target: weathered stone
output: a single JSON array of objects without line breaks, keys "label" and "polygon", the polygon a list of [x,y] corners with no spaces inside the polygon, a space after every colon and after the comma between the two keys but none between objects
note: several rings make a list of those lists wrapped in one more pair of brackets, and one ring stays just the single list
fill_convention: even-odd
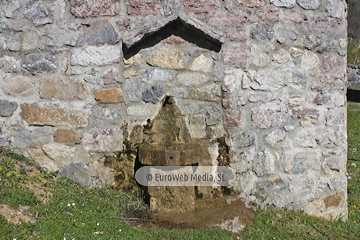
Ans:
[{"label": "weathered stone", "polygon": [[28,79],[20,76],[19,76],[9,79],[4,83],[3,88],[4,92],[15,96],[19,96],[24,95],[30,92],[34,89],[34,84],[28,81]]},{"label": "weathered stone", "polygon": [[24,33],[23,32],[22,39],[21,47],[23,51],[33,50],[38,49],[43,50],[45,45],[44,44],[43,38],[41,38],[36,31],[28,31]]},{"label": "weathered stone", "polygon": [[267,5],[269,2],[269,0],[237,0],[237,2],[242,4],[248,7],[258,7]]},{"label": "weathered stone", "polygon": [[289,98],[289,102],[290,106],[298,106],[302,105],[305,101],[305,98],[303,97],[297,96],[293,96]]},{"label": "weathered stone", "polygon": [[274,36],[280,44],[281,43],[291,44],[297,39],[298,33],[297,29],[292,26],[280,24],[276,24],[273,29],[274,31]]},{"label": "weathered stone", "polygon": [[122,149],[122,142],[123,140],[122,133],[119,129],[113,128],[115,129],[106,129],[94,131],[90,133],[91,132],[86,132],[83,134],[82,143],[85,150],[91,152],[110,152],[121,151]]},{"label": "weathered stone", "polygon": [[58,98],[63,100],[67,100],[84,99],[88,94],[87,88],[83,80],[74,80],[66,77],[64,78],[43,78],[40,83],[40,98]]},{"label": "weathered stone", "polygon": [[208,20],[208,23],[212,25],[219,26],[231,26],[235,27],[238,26],[242,26],[248,20],[245,12],[242,12],[238,14],[233,14],[229,12],[218,12],[212,17]]},{"label": "weathered stone", "polygon": [[265,67],[269,65],[270,61],[270,57],[268,53],[268,48],[265,46],[260,45],[256,44],[255,46],[255,44],[251,46],[251,56],[250,54],[252,64],[258,67]]},{"label": "weathered stone", "polygon": [[255,144],[256,136],[253,132],[245,131],[247,132],[240,132],[234,136],[231,137],[233,146],[235,147],[235,149],[241,150],[242,148],[247,147],[253,146]]},{"label": "weathered stone", "polygon": [[52,23],[52,19],[50,18],[42,18],[40,19],[35,19],[33,20],[33,24],[37,27],[42,26],[47,24],[51,24]]},{"label": "weathered stone", "polygon": [[0,116],[3,117],[8,117],[12,116],[15,111],[18,107],[18,104],[15,102],[10,102],[6,100],[0,100]]},{"label": "weathered stone", "polygon": [[340,161],[337,156],[332,156],[334,157],[327,158],[325,162],[326,168],[327,166],[330,170],[334,171],[339,172],[341,168],[340,163],[341,165],[341,161]]},{"label": "weathered stone", "polygon": [[[242,70],[238,69],[233,69],[229,70],[225,70],[225,76],[223,81],[222,90],[226,92],[231,92],[231,93],[235,92],[239,89],[241,88],[241,81],[243,77],[244,72]],[[224,98],[223,100],[225,100]]]},{"label": "weathered stone", "polygon": [[93,44],[103,44],[107,43],[110,44],[114,44],[118,42],[120,37],[112,25],[112,24],[106,21],[101,21],[103,22],[98,22],[88,31],[90,31],[87,35],[87,39],[88,43]]},{"label": "weathered stone", "polygon": [[297,109],[292,109],[292,116],[301,120],[301,125],[310,125],[317,124],[319,120],[320,115],[319,110],[315,109],[307,108],[295,108]]},{"label": "weathered stone", "polygon": [[332,72],[337,72],[339,69],[339,67],[344,65],[344,63],[345,59],[337,54],[323,53],[321,56],[323,64],[322,66],[324,71],[327,73]]},{"label": "weathered stone", "polygon": [[310,50],[320,45],[321,45],[322,41],[321,37],[320,37],[316,35],[312,34],[313,35],[307,35],[303,36],[303,39],[302,37],[304,44],[305,48],[309,49]]},{"label": "weathered stone", "polygon": [[328,111],[330,112],[326,117],[326,125],[329,126],[341,125],[346,124],[346,109],[332,109]]},{"label": "weathered stone", "polygon": [[346,88],[346,80],[344,77],[340,77],[329,75],[323,75],[315,77],[314,79],[310,89],[318,91],[322,93],[327,93],[335,91],[344,91]]},{"label": "weathered stone", "polygon": [[297,153],[294,158],[292,164],[292,173],[295,174],[303,174],[307,169],[306,163],[308,159],[308,156],[307,158],[306,153],[300,152],[302,153]]},{"label": "weathered stone", "polygon": [[265,140],[270,146],[274,147],[278,147],[279,144],[285,140],[286,136],[286,132],[284,130],[280,129],[276,129],[268,134],[265,138]]},{"label": "weathered stone", "polygon": [[90,46],[83,48],[78,48],[72,49],[71,53],[71,65],[90,66],[95,65],[102,66],[120,62],[121,50],[119,46],[115,45],[111,45],[109,46]]},{"label": "weathered stone", "polygon": [[154,103],[154,104],[159,102],[162,97],[165,93],[162,87],[161,86],[156,84],[156,85],[151,86],[150,88],[146,89],[141,93],[141,97],[144,102],[150,102]]},{"label": "weathered stone", "polygon": [[75,155],[75,147],[70,147],[62,144],[56,143],[50,143],[43,145],[42,148],[48,157],[56,161],[58,166],[65,165],[65,163],[71,160]]},{"label": "weathered stone", "polygon": [[241,68],[245,68],[247,64],[247,53],[241,48],[226,48],[223,50],[224,62],[227,65],[238,67]]},{"label": "weathered stone", "polygon": [[156,68],[148,75],[150,76],[146,79],[146,83],[163,82],[168,82],[172,80],[173,80],[177,73],[177,72],[171,70],[167,70]]},{"label": "weathered stone", "polygon": [[300,23],[304,22],[304,15],[299,11],[292,10],[290,11],[286,11],[284,15],[284,17],[287,21],[288,20],[292,21],[296,23]]},{"label": "weathered stone", "polygon": [[343,1],[339,0],[328,0],[326,3],[326,10],[329,14],[332,17],[337,18],[341,18],[345,13],[345,9],[346,7]]},{"label": "weathered stone", "polygon": [[55,130],[53,134],[54,140],[55,142],[68,143],[80,143],[80,139],[77,135],[76,130],[72,128],[71,129],[67,129],[62,128]]},{"label": "weathered stone", "polygon": [[120,73],[118,68],[111,67],[104,75],[103,77],[104,81],[105,84],[109,84],[119,82],[119,75]]},{"label": "weathered stone", "polygon": [[18,60],[17,61],[14,57],[8,56],[2,56],[4,57],[0,58],[0,68],[4,70],[4,71],[8,73],[15,72],[18,68],[20,64]]},{"label": "weathered stone", "polygon": [[231,41],[241,42],[245,42],[247,39],[245,31],[232,31],[228,33],[228,36]]},{"label": "weathered stone", "polygon": [[296,3],[296,0],[270,0],[270,2],[274,4],[276,6],[280,7],[291,8],[295,7]]},{"label": "weathered stone", "polygon": [[324,199],[324,203],[326,208],[332,207],[336,207],[340,205],[342,202],[343,204],[344,198],[344,194],[342,193],[336,193],[336,194],[329,196]]},{"label": "weathered stone", "polygon": [[70,0],[70,6],[71,6],[70,10],[73,15],[77,17],[81,17],[83,18],[97,16],[112,16],[118,14],[119,10],[120,2],[116,0],[104,0],[100,1],[96,0]]},{"label": "weathered stone", "polygon": [[[136,70],[132,69],[128,69],[123,72],[123,77],[126,78],[130,78],[135,76],[139,76],[140,74],[140,72]],[[155,69],[154,71],[157,70],[159,69]],[[156,77],[154,80],[156,81]]]},{"label": "weathered stone", "polygon": [[91,185],[91,173],[87,166],[83,163],[79,162],[73,162],[68,165],[59,171],[58,175],[61,177],[65,177],[70,179],[75,182],[76,182],[86,187],[90,187]]},{"label": "weathered stone", "polygon": [[46,144],[50,142],[52,142],[52,136],[49,128],[47,127],[43,127],[45,128],[36,128],[35,130],[31,131],[24,128],[21,128],[15,132],[13,138],[12,143],[12,147],[15,148],[23,148],[27,147],[38,146]]},{"label": "weathered stone", "polygon": [[187,65],[188,59],[188,57],[184,51],[178,49],[172,48],[167,48],[159,50],[156,54],[151,55],[146,61],[149,64],[154,66],[158,66],[163,68],[180,69],[185,69]]},{"label": "weathered stone", "polygon": [[12,18],[13,16],[13,12],[19,9],[20,8],[20,4],[19,4],[18,0],[14,0],[10,1],[6,1],[2,2],[2,9],[4,12],[6,18]]},{"label": "weathered stone", "polygon": [[278,97],[276,93],[264,92],[250,92],[248,96],[249,103],[250,102],[260,102],[265,103],[270,102]]},{"label": "weathered stone", "polygon": [[193,89],[190,93],[190,98],[199,100],[208,101],[218,101],[221,95],[221,90],[218,84],[213,83],[213,84],[206,85],[202,87],[195,89]]},{"label": "weathered stone", "polygon": [[301,49],[293,47],[292,46],[289,50],[290,54],[295,58],[299,57],[300,56],[301,56],[304,51]]},{"label": "weathered stone", "polygon": [[129,4],[127,8],[127,10],[128,14],[133,15],[155,15],[160,14],[161,9],[162,8],[155,3],[151,2],[145,2],[138,0],[129,0]]},{"label": "weathered stone", "polygon": [[319,0],[296,0],[298,4],[299,5],[303,8],[307,10],[308,10],[312,9],[310,10],[317,9],[319,6]]},{"label": "weathered stone", "polygon": [[316,53],[314,53],[310,51],[305,51],[302,57],[301,62],[301,68],[308,70],[318,67],[320,63],[320,60]]},{"label": "weathered stone", "polygon": [[267,41],[271,40],[274,36],[272,27],[269,25],[257,25],[256,30],[255,28],[252,34],[253,38],[257,40],[258,41]]},{"label": "weathered stone", "polygon": [[184,12],[192,12],[196,14],[213,12],[217,10],[218,8],[219,7],[215,4],[209,1],[204,1],[190,0],[186,0],[184,4]]},{"label": "weathered stone", "polygon": [[288,106],[284,104],[270,103],[266,103],[256,107],[251,108],[252,126],[262,128],[267,128],[280,126],[285,122],[286,122],[289,117],[289,111]]},{"label": "weathered stone", "polygon": [[86,112],[82,110],[67,109],[63,108],[47,106],[42,107],[37,104],[29,104],[25,103],[20,105],[22,118],[30,125],[47,125],[56,126],[67,125],[74,126],[83,127],[88,125],[88,116]]},{"label": "weathered stone", "polygon": [[29,1],[25,6],[23,13],[24,17],[32,20],[36,18],[43,18],[48,16],[48,11],[46,7],[40,3],[36,1]]},{"label": "weathered stone", "polygon": [[55,72],[57,68],[58,64],[57,58],[53,54],[45,52],[41,52],[43,53],[35,53],[29,54],[24,56],[22,62],[22,68],[23,73],[29,73],[34,75],[38,73],[47,72]]},{"label": "weathered stone", "polygon": [[206,125],[208,125],[209,126],[218,124],[221,120],[222,118],[222,114],[218,108],[214,106],[212,106],[207,109],[205,116]]},{"label": "weathered stone", "polygon": [[327,17],[317,16],[308,20],[304,23],[305,27],[312,31],[319,31],[324,33],[327,32],[333,33],[337,31],[338,29],[338,24],[336,20],[336,19],[331,18]]},{"label": "weathered stone", "polygon": [[139,88],[138,83],[135,79],[129,79],[125,81],[125,86],[124,90],[125,96],[125,100],[131,102],[136,102],[140,100],[140,92]]},{"label": "weathered stone", "polygon": [[6,46],[7,49],[11,51],[20,51],[21,46],[20,41],[19,35],[14,34],[9,36],[5,39],[5,41],[4,42]]},{"label": "weathered stone", "polygon": [[177,75],[175,81],[179,84],[185,86],[189,86],[191,87],[198,86],[202,85],[210,80],[208,76],[204,74],[193,72],[182,72]]},{"label": "weathered stone", "polygon": [[190,69],[192,71],[199,71],[208,72],[212,72],[213,68],[213,64],[214,64],[212,59],[205,57],[202,53],[200,56],[196,57],[192,63],[191,62]]},{"label": "weathered stone", "polygon": [[346,188],[346,183],[347,181],[343,179],[339,180],[341,179],[335,179],[331,180],[328,184],[331,190],[338,191],[340,191],[344,189],[345,186]]},{"label": "weathered stone", "polygon": [[295,143],[300,146],[306,148],[314,148],[316,145],[315,136],[310,132],[304,129],[303,129],[299,131],[295,134]]},{"label": "weathered stone", "polygon": [[331,99],[331,97],[322,95],[321,94],[317,94],[313,101],[315,104],[319,105],[323,105],[328,103]]},{"label": "weathered stone", "polygon": [[102,103],[119,103],[123,101],[123,96],[122,92],[120,88],[109,88],[105,89],[97,90],[94,92],[95,98],[95,99],[101,102]]},{"label": "weathered stone", "polygon": [[268,6],[261,8],[257,10],[257,16],[261,19],[266,22],[275,22],[279,21],[279,8],[272,6]]},{"label": "weathered stone", "polygon": [[241,125],[241,124],[244,120],[244,115],[242,111],[238,110],[230,109],[226,109],[225,114],[225,120],[227,124],[231,127],[237,126]]},{"label": "weathered stone", "polygon": [[68,22],[59,22],[61,23],[51,25],[48,29],[48,30],[45,34],[48,38],[48,39],[46,43],[48,46],[52,46],[61,47],[65,45],[66,46],[75,46],[79,40],[81,36],[81,32],[80,31],[79,32],[80,24]]},{"label": "weathered stone", "polygon": [[127,114],[133,116],[147,116],[147,117],[156,115],[156,114],[158,111],[158,107],[159,106],[150,104],[147,104],[143,105],[139,105],[131,106],[127,108]]},{"label": "weathered stone", "polygon": [[253,161],[253,170],[256,174],[258,177],[262,176],[275,173],[276,169],[275,162],[275,158],[271,152],[269,150],[265,149],[265,150],[258,152]]},{"label": "weathered stone", "polygon": [[[324,146],[328,148],[333,148],[337,146],[340,146],[345,139],[345,132],[341,131],[339,128],[335,127],[336,128],[330,128],[329,130],[320,132],[320,133],[316,135],[316,140],[319,145]],[[329,154],[327,154],[323,153],[324,156],[328,155],[332,156],[334,155],[333,153]],[[336,159],[337,163],[339,161],[339,157],[337,157]]]},{"label": "weathered stone", "polygon": [[273,55],[273,60],[272,58],[273,63],[280,64],[282,66],[286,63],[292,60],[291,59],[290,53],[283,49],[280,49],[276,51]]},{"label": "weathered stone", "polygon": [[284,85],[284,80],[285,80],[283,75],[280,71],[262,70],[258,72],[254,72],[250,70],[247,75],[247,76],[248,77],[243,79],[243,88],[247,85],[253,89],[255,90],[268,91],[276,91],[281,89]]},{"label": "weathered stone", "polygon": [[133,65],[137,66],[142,64],[145,63],[145,60],[142,54],[138,53],[139,54],[136,54],[128,59],[124,59],[125,66],[126,65]]}]

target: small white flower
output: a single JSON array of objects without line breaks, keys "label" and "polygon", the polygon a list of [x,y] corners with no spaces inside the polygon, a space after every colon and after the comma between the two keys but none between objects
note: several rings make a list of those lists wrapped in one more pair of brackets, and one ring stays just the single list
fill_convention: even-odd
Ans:
[{"label": "small white flower", "polygon": [[123,231],[121,230],[123,229],[119,229],[119,232]]},{"label": "small white flower", "polygon": [[75,203],[72,203],[72,206],[75,206]]},{"label": "small white flower", "polygon": [[97,227],[98,226],[101,224],[97,223]]},{"label": "small white flower", "polygon": [[71,206],[70,202],[68,205],[69,206]]}]

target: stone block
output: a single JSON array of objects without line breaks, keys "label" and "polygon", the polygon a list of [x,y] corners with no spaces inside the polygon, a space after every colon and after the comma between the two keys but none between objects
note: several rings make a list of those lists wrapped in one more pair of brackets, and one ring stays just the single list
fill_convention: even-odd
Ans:
[{"label": "stone block", "polygon": [[18,76],[10,79],[6,80],[3,86],[3,88],[4,92],[10,94],[10,95],[19,96],[24,95],[30,92],[34,89],[34,84],[30,83],[27,78],[19,76]]},{"label": "stone block", "polygon": [[280,126],[288,120],[289,116],[289,109],[287,105],[286,104],[270,103],[266,103],[256,107],[251,108],[252,127],[264,128],[268,128]]},{"label": "stone block", "polygon": [[296,0],[270,0],[270,2],[276,6],[281,7],[288,8],[292,8],[296,6]]},{"label": "stone block", "polygon": [[296,108],[292,109],[292,116],[301,120],[301,125],[310,125],[317,124],[319,120],[320,114],[319,110],[311,108]]},{"label": "stone block", "polygon": [[267,7],[259,8],[257,11],[257,16],[265,22],[278,22],[279,20],[279,8],[272,6],[265,6]]},{"label": "stone block", "polygon": [[118,68],[111,67],[104,75],[103,78],[105,84],[107,84],[116,83],[120,81],[119,77],[120,73]]},{"label": "stone block", "polygon": [[329,109],[329,113],[326,116],[326,125],[329,126],[343,125],[346,124],[346,118],[347,114],[346,113],[346,109]]},{"label": "stone block", "polygon": [[127,7],[127,11],[129,15],[156,15],[160,14],[161,8],[160,6],[155,3],[151,2],[146,2],[139,0],[129,0],[129,4]]},{"label": "stone block", "polygon": [[294,10],[289,10],[291,11],[286,11],[284,15],[284,18],[285,20],[289,20],[296,23],[300,23],[304,22],[304,14],[303,16],[302,12]]},{"label": "stone block", "polygon": [[279,43],[292,44],[297,38],[299,34],[296,28],[292,26],[288,25],[280,24],[278,24],[273,27],[274,32],[274,36],[277,40]]},{"label": "stone block", "polygon": [[227,65],[228,65],[240,68],[245,68],[247,64],[247,53],[241,48],[232,48],[228,47],[223,50],[224,63]]},{"label": "stone block", "polygon": [[267,135],[265,137],[265,142],[269,144],[271,146],[275,148],[279,146],[279,144],[280,144],[285,140],[286,136],[286,132],[284,130],[280,129],[275,129],[277,130],[272,131]]},{"label": "stone block", "polygon": [[119,88],[108,88],[106,89],[96,90],[94,93],[95,99],[101,102],[102,103],[119,103],[123,101],[123,97],[122,90]]},{"label": "stone block", "polygon": [[146,104],[144,105],[139,105],[131,106],[127,108],[127,114],[131,116],[142,116],[151,117],[155,116],[158,111],[159,106],[157,105],[150,104]]},{"label": "stone block", "polygon": [[242,111],[238,110],[230,109],[226,109],[225,112],[225,120],[227,124],[231,127],[240,126],[244,120],[244,115]]},{"label": "stone block", "polygon": [[243,89],[246,84],[254,90],[267,91],[277,91],[283,88],[284,84],[285,86],[284,79],[284,73],[283,75],[280,71],[264,70],[260,70],[259,72],[249,71],[246,78],[243,79]]},{"label": "stone block", "polygon": [[342,193],[338,192],[338,193],[329,196],[324,199],[325,208],[333,207],[337,207],[344,202],[344,193]]},{"label": "stone block", "polygon": [[90,132],[86,132],[83,134],[82,143],[85,150],[91,152],[98,152],[102,153],[109,152],[121,151],[123,148],[122,142],[123,140],[122,132],[118,129],[114,128],[115,129],[95,129]]},{"label": "stone block", "polygon": [[69,162],[75,155],[75,147],[72,147],[57,143],[50,143],[43,145],[42,148],[48,157],[55,161],[56,164],[60,167],[64,166],[66,162]]},{"label": "stone block", "polygon": [[305,23],[304,21],[304,26],[310,30],[311,31],[317,31],[325,33],[327,32],[331,33],[335,33],[338,29],[338,25],[339,26],[336,20],[337,19],[327,17],[325,16],[315,16],[315,17],[308,19]]},{"label": "stone block", "polygon": [[72,128],[71,129],[67,129],[61,128],[54,131],[53,136],[55,142],[68,143],[80,143],[80,139],[77,135],[76,130]]},{"label": "stone block", "polygon": [[257,7],[264,6],[268,4],[269,4],[269,0],[235,0],[239,3],[243,4],[244,6],[251,7]]},{"label": "stone block", "polygon": [[345,3],[341,0],[328,0],[326,3],[326,10],[329,14],[331,17],[336,18],[340,18],[344,16],[346,7],[346,3]]},{"label": "stone block", "polygon": [[343,62],[347,60],[345,58],[340,56],[337,54],[323,53],[321,56],[323,65],[322,64],[323,71],[327,73],[334,72],[338,72],[345,64]]},{"label": "stone block", "polygon": [[32,53],[24,56],[22,62],[22,72],[26,74],[32,74],[34,75],[38,73],[43,73],[43,72],[47,73],[54,72],[57,70],[58,65],[58,61],[56,57],[56,56],[51,53],[45,52],[41,52],[43,53]]},{"label": "stone block", "polygon": [[84,99],[88,94],[87,88],[83,80],[75,80],[66,77],[62,78],[43,78],[40,83],[40,98],[56,98],[64,100],[69,100]]},{"label": "stone block", "polygon": [[161,86],[156,84],[157,85],[154,85],[149,88],[148,88],[141,92],[141,97],[144,102],[150,102],[154,103],[154,104],[159,102],[162,97],[165,93],[165,92]]},{"label": "stone block", "polygon": [[58,126],[67,125],[72,126],[83,127],[88,125],[88,114],[83,110],[79,110],[47,106],[42,107],[35,103],[31,104],[25,103],[20,105],[22,118],[30,125],[43,125]]},{"label": "stone block", "polygon": [[219,109],[218,107],[214,106],[210,106],[207,110],[205,114],[205,121],[207,126],[210,126],[215,125],[221,122],[222,118],[222,113]]},{"label": "stone block", "polygon": [[2,69],[6,72],[9,73],[17,71],[18,67],[20,66],[20,62],[16,59],[14,57],[8,56],[4,56],[0,58],[0,69]]},{"label": "stone block", "polygon": [[247,37],[245,31],[232,31],[227,34],[227,35],[231,41],[241,42],[245,42],[247,39]]},{"label": "stone block", "polygon": [[49,127],[45,127],[43,128],[36,128],[35,130],[31,131],[27,129],[23,128],[18,129],[14,134],[12,142],[12,147],[15,148],[23,148],[28,147],[39,146],[52,142],[53,139]]},{"label": "stone block", "polygon": [[79,162],[72,162],[59,171],[58,175],[61,177],[65,177],[70,179],[86,187],[90,187],[91,185],[91,173],[87,166],[83,163]]},{"label": "stone block", "polygon": [[192,63],[191,62],[190,69],[192,71],[198,71],[207,72],[211,72],[213,71],[213,67],[214,63],[213,60],[207,57],[205,57],[202,53],[200,56],[196,57]]},{"label": "stone block", "polygon": [[314,78],[311,87],[312,90],[315,90],[322,93],[330,93],[336,91],[343,92],[346,88],[346,78],[344,77],[329,75],[322,75]]},{"label": "stone block", "polygon": [[206,101],[215,102],[219,100],[221,95],[221,90],[219,85],[214,83],[212,84],[206,85],[202,87],[196,89],[192,89],[190,93],[190,98],[199,100]]},{"label": "stone block", "polygon": [[165,48],[160,50],[156,53],[152,55],[147,59],[146,60],[147,63],[153,66],[158,66],[162,68],[179,69],[185,69],[187,66],[188,61],[188,57],[185,52],[179,49],[171,48]]},{"label": "stone block", "polygon": [[46,43],[49,46],[61,47],[64,46],[75,46],[78,42],[82,34],[80,30],[81,25],[77,23],[73,22],[74,23],[70,22],[62,21],[64,22],[59,22],[58,24],[54,24],[49,27],[47,32],[44,34],[46,35],[48,39]]},{"label": "stone block", "polygon": [[329,102],[331,99],[331,97],[330,96],[326,96],[321,94],[317,94],[313,101],[315,104],[319,105],[323,105],[329,103]]},{"label": "stone block", "polygon": [[242,12],[238,14],[231,14],[233,13],[222,11],[224,12],[219,12],[217,13],[212,17],[208,20],[208,23],[215,26],[224,26],[237,27],[242,26],[248,21],[248,17],[246,13],[244,12]]},{"label": "stone block", "polygon": [[71,65],[90,66],[96,65],[100,66],[109,65],[111,64],[120,62],[121,50],[120,46],[114,45],[110,45],[106,46],[90,46],[83,48],[78,48],[72,49],[71,54]]},{"label": "stone block", "polygon": [[313,148],[317,145],[315,140],[315,136],[310,132],[304,129],[301,129],[295,134],[295,138],[294,139],[296,144],[304,148]]},{"label": "stone block", "polygon": [[309,50],[313,49],[318,46],[321,45],[322,41],[322,39],[321,37],[314,34],[310,34],[312,35],[306,35],[302,37],[304,44],[305,48],[309,49]]},{"label": "stone block", "polygon": [[179,84],[183,86],[191,87],[198,86],[202,85],[208,82],[211,79],[206,75],[201,73],[193,72],[180,72],[176,77],[175,81]]},{"label": "stone block", "polygon": [[301,68],[306,69],[304,70],[309,70],[318,67],[320,64],[320,60],[317,54],[310,51],[305,51],[303,55],[302,54],[301,63]]},{"label": "stone block", "polygon": [[260,92],[250,92],[248,96],[249,103],[250,102],[254,102],[254,103],[258,102],[265,103],[270,102],[275,99],[277,98],[277,94],[272,92],[262,92],[258,91]]},{"label": "stone block", "polygon": [[15,34],[11,35],[6,37],[4,42],[6,46],[7,49],[14,52],[15,51],[20,51],[21,46],[20,41],[19,35]]},{"label": "stone block", "polygon": [[274,36],[273,31],[273,27],[269,25],[265,25],[259,24],[259,26],[258,24],[254,30],[253,30],[252,34],[253,38],[257,40],[258,41],[267,41],[271,40]]},{"label": "stone block", "polygon": [[27,2],[22,13],[23,13],[24,17],[32,20],[38,18],[44,18],[48,16],[48,9],[44,5],[37,1],[31,1]]},{"label": "stone block", "polygon": [[21,48],[23,51],[27,51],[32,50],[39,49],[43,50],[45,45],[44,43],[44,39],[35,31],[28,31],[23,33],[22,38],[21,44]]},{"label": "stone block", "polygon": [[240,132],[231,137],[231,140],[233,145],[235,149],[240,150],[245,147],[249,147],[254,145],[255,143],[256,137],[255,133],[248,131],[244,131]]},{"label": "stone block", "polygon": [[309,10],[313,10],[318,8],[320,4],[319,5],[319,0],[296,0],[297,4],[303,8],[304,9]]},{"label": "stone block", "polygon": [[100,22],[96,22],[89,31],[87,35],[87,42],[91,44],[115,44],[115,43],[119,42],[120,37],[119,35],[112,25],[112,24],[106,21],[102,21]]},{"label": "stone block", "polygon": [[113,16],[117,14],[118,14],[120,6],[120,2],[116,0],[100,0],[102,1],[94,0],[70,0],[70,11],[74,16],[78,17],[87,18],[85,17],[104,16]]},{"label": "stone block", "polygon": [[149,76],[146,80],[146,83],[163,82],[168,82],[173,80],[177,74],[177,72],[172,70],[168,70],[156,68],[151,72],[150,72]]},{"label": "stone block", "polygon": [[3,117],[8,117],[12,116],[15,111],[18,107],[18,104],[16,102],[12,102],[5,100],[0,100],[0,116]]},{"label": "stone block", "polygon": [[275,158],[274,156],[269,150],[265,149],[266,150],[259,151],[255,156],[253,162],[253,170],[259,178],[260,177],[265,175],[274,174],[276,170],[275,162]]},{"label": "stone block", "polygon": [[183,11],[188,13],[191,12],[195,13],[196,14],[206,13],[215,12],[218,8],[218,6],[210,1],[206,1],[190,0],[186,0],[184,4],[184,6]]}]

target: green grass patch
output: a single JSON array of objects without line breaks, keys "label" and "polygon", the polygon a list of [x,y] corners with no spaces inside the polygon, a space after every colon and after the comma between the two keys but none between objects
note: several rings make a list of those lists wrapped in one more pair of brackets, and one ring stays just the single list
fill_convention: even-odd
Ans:
[{"label": "green grass patch", "polygon": [[347,61],[349,64],[353,64],[358,65],[360,64],[360,40],[356,39],[349,39],[348,48],[347,53],[348,53],[347,57]]}]

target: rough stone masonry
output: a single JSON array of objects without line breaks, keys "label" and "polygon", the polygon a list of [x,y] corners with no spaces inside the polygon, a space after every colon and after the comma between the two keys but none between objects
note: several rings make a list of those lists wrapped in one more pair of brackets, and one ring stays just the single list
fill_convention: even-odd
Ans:
[{"label": "rough stone masonry", "polygon": [[[143,127],[153,119],[161,105],[160,100],[167,95],[172,96],[184,116],[192,139],[206,140],[211,165],[228,165],[236,171],[237,179],[232,188],[249,207],[284,207],[297,209],[329,219],[347,218],[346,137],[346,88],[347,8],[345,0],[177,0],[41,0],[37,1],[15,0],[0,0],[0,145],[13,148],[31,158],[47,169],[72,178],[88,187],[115,183],[116,172],[113,165],[108,159],[115,156],[134,156],[138,144],[142,142]],[[133,170],[133,161],[123,158],[122,165]]]}]

